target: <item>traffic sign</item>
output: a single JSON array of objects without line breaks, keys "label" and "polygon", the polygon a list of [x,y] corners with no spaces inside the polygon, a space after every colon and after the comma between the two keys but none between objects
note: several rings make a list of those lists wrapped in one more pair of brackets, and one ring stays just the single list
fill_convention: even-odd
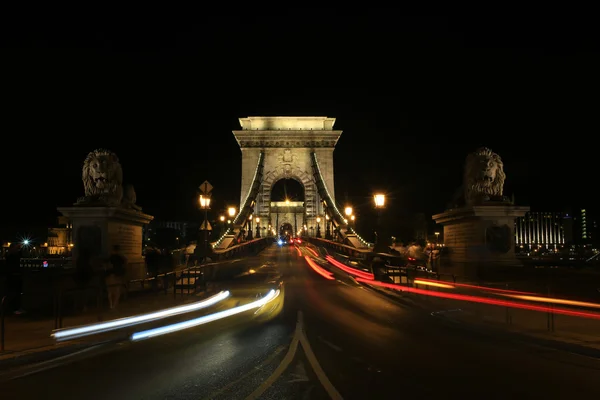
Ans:
[{"label": "traffic sign", "polygon": [[200,186],[200,190],[202,193],[207,195],[212,191],[213,187],[208,181],[204,181]]},{"label": "traffic sign", "polygon": [[203,230],[212,231],[212,228],[210,224],[206,219],[202,224],[199,230]]}]

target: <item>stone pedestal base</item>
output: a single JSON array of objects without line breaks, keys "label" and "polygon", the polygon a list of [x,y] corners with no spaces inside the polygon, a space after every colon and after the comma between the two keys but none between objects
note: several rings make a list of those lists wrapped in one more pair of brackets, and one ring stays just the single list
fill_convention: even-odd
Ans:
[{"label": "stone pedestal base", "polygon": [[58,208],[59,212],[68,217],[73,226],[73,237],[74,243],[73,254],[75,258],[81,248],[87,247],[91,250],[93,255],[102,259],[108,259],[112,251],[114,245],[119,245],[121,253],[128,259],[127,274],[127,279],[138,279],[146,277],[146,270],[145,261],[142,255],[143,250],[142,227],[150,222],[154,217],[133,209],[127,209],[119,207],[97,207],[76,206]]},{"label": "stone pedestal base", "polygon": [[450,210],[432,217],[436,222],[444,226],[444,243],[447,248],[447,254],[442,261],[439,272],[474,278],[483,278],[503,269],[519,266],[520,263],[515,256],[515,236],[514,232],[515,218],[523,216],[529,211],[529,207],[519,207],[504,203],[489,203],[489,204]]}]

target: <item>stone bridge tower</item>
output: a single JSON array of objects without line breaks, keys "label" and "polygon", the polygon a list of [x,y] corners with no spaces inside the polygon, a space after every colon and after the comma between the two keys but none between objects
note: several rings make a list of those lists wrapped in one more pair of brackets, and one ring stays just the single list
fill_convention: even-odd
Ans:
[{"label": "stone bridge tower", "polygon": [[342,131],[332,129],[336,118],[320,117],[255,117],[239,118],[242,129],[233,132],[242,152],[242,169],[240,206],[243,206],[251,191],[261,153],[263,153],[263,171],[259,189],[255,199],[254,213],[262,218],[260,222],[269,220],[271,224],[276,224],[272,214],[276,205],[271,203],[271,189],[276,182],[282,179],[293,179],[301,183],[304,189],[304,223],[308,226],[316,226],[316,216],[324,216],[323,202],[318,193],[311,160],[311,153],[316,153],[323,180],[331,197],[335,200],[334,183],[333,151]]}]

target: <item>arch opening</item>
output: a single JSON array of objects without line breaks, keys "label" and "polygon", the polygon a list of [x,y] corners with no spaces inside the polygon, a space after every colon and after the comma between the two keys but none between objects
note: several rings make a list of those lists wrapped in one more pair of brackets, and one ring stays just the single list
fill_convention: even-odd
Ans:
[{"label": "arch opening", "polygon": [[271,201],[278,202],[283,202],[287,201],[294,202],[305,202],[305,190],[303,184],[297,180],[292,178],[282,178],[273,184],[271,188]]},{"label": "arch opening", "polygon": [[295,236],[294,228],[293,228],[292,224],[286,222],[280,225],[279,233],[281,237]]}]

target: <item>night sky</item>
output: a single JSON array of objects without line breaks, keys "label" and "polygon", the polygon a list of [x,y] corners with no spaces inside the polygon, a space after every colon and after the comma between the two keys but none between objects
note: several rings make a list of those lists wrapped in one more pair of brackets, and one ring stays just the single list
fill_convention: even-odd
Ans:
[{"label": "night sky", "polygon": [[338,118],[334,127],[344,131],[334,152],[337,200],[369,213],[374,190],[388,193],[390,218],[404,218],[420,211],[428,215],[443,211],[461,182],[465,155],[484,144],[502,156],[507,177],[504,193],[537,210],[560,210],[569,206],[595,206],[597,159],[597,104],[600,64],[596,26],[591,19],[525,18],[446,16],[405,16],[391,10],[364,10],[351,16],[324,9],[317,13],[283,12],[279,15],[169,17],[137,20],[60,20],[39,15],[3,26],[2,174],[0,236],[54,223],[57,206],[69,206],[82,194],[81,165],[88,152],[99,147],[111,149],[121,158],[125,182],[134,184],[142,210],[164,220],[198,220],[196,189],[205,179],[213,183],[215,211],[231,203],[239,204],[242,155],[231,131],[239,128],[238,117],[269,115],[328,116]]}]

